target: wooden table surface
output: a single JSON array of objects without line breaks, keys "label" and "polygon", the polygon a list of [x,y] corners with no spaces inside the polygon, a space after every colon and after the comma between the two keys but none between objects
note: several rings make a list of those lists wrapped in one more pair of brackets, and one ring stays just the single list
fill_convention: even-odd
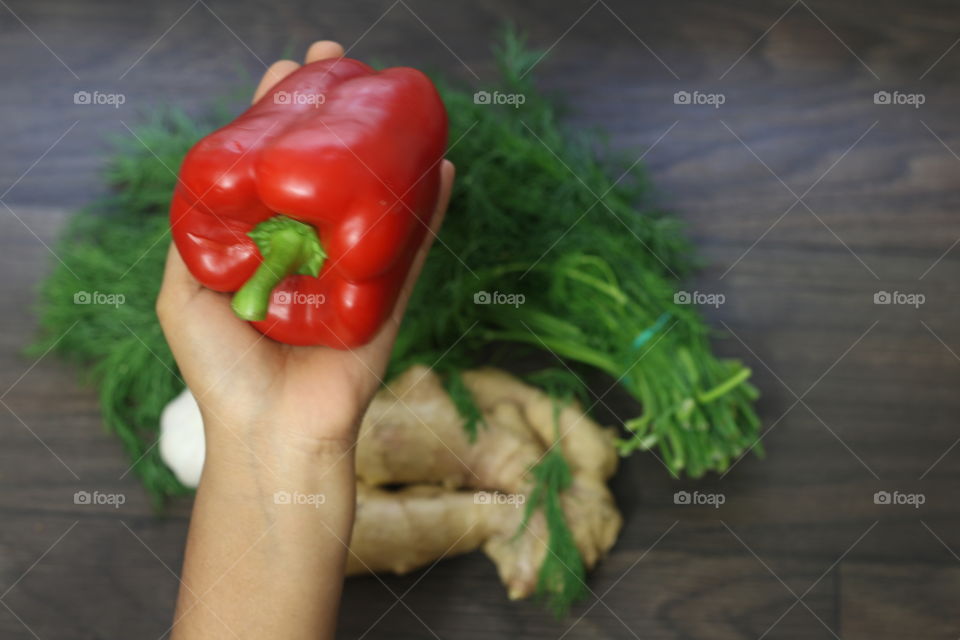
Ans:
[{"label": "wooden table surface", "polygon": [[[960,11],[950,2],[680,1],[665,3],[594,0],[563,2],[303,2],[7,0],[0,5],[0,73],[6,82],[0,106],[0,305],[0,506],[0,638],[159,638],[169,627],[187,523],[188,503],[155,517],[117,442],[102,430],[95,394],[78,382],[78,372],[49,357],[36,362],[21,354],[37,327],[32,308],[37,284],[55,259],[47,250],[70,211],[98,195],[106,135],[121,135],[159,100],[196,111],[267,63],[322,36],[356,44],[351,53],[442,71],[480,89],[496,85],[489,45],[505,18],[527,31],[534,46],[552,49],[536,70],[541,86],[566,97],[572,126],[600,128],[629,159],[644,155],[663,203],[684,219],[708,264],[690,290],[725,294],[725,304],[705,312],[727,335],[717,349],[751,364],[760,389],[766,459],[747,457],[728,474],[694,483],[672,481],[651,456],[636,455],[624,463],[613,484],[627,522],[615,549],[588,579],[594,596],[559,621],[533,603],[509,603],[489,561],[475,553],[410,576],[350,579],[346,585],[340,630],[342,638],[956,638],[960,633],[960,519],[953,496],[960,483],[960,349],[959,218],[960,111]],[[75,490],[124,492],[128,501],[118,510],[73,504]],[[124,93],[122,107],[74,105],[73,93],[80,90]],[[723,493],[723,507],[676,505],[677,490]],[[874,504],[877,491],[923,495],[922,506]],[[674,104],[677,91],[724,96],[721,106]],[[924,295],[921,306],[873,303],[880,291]],[[889,91],[893,102],[921,95],[924,104],[875,104],[877,91]]]}]

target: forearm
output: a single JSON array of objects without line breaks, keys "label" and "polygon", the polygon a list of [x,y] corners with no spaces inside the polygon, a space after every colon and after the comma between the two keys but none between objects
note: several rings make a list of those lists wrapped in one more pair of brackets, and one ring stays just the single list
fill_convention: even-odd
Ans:
[{"label": "forearm", "polygon": [[324,638],[333,637],[354,513],[355,485],[353,455],[348,442],[303,446],[287,442],[263,441],[222,430],[219,437],[208,436],[208,454],[193,511],[172,638],[179,640],[222,638]]}]

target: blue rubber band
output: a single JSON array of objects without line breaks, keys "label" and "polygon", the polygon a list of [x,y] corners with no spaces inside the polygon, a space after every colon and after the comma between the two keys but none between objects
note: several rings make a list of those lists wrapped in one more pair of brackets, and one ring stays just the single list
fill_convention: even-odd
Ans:
[{"label": "blue rubber band", "polygon": [[[670,312],[664,312],[655,322],[655,323],[640,333],[634,340],[632,345],[634,349],[639,349],[657,334],[667,323],[671,316]],[[628,374],[622,378],[629,384],[632,384],[632,380]]]},{"label": "blue rubber band", "polygon": [[653,336],[665,326],[671,315],[669,312],[664,312],[651,327],[647,328],[636,337],[633,342],[633,348],[638,349],[648,342]]}]

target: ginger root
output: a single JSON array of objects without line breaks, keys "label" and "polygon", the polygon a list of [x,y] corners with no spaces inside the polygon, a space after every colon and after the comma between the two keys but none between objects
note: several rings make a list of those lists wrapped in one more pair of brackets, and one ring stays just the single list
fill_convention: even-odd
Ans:
[{"label": "ginger root", "polygon": [[[463,428],[463,421],[435,373],[419,365],[403,373],[377,394],[361,425],[357,448],[358,508],[347,573],[386,571],[405,573],[445,557],[481,548],[494,562],[512,600],[529,596],[535,591],[539,569],[547,552],[548,531],[543,513],[537,511],[522,530],[524,510],[521,501],[533,487],[529,471],[555,443],[555,403],[548,395],[499,370],[485,369],[463,372],[463,379],[481,411],[484,423],[472,444]],[[592,568],[614,543],[623,520],[605,483],[618,464],[612,432],[597,425],[574,403],[559,411],[560,447],[572,471],[573,485],[561,495],[563,510],[586,568]],[[478,500],[477,489],[511,494],[513,501]],[[383,490],[380,486],[409,485],[397,490]]]},{"label": "ginger root", "polygon": [[[538,509],[524,526],[524,503],[535,485],[530,472],[552,446],[559,446],[572,473],[572,485],[560,495],[562,508],[585,567],[591,569],[614,544],[623,520],[605,483],[615,470],[617,461],[612,432],[597,425],[575,403],[561,409],[555,424],[555,402],[546,394],[499,370],[483,369],[463,372],[462,377],[484,418],[474,443],[470,441],[459,413],[434,372],[419,365],[406,371],[377,393],[361,424],[357,446],[357,509],[347,573],[383,572],[406,573],[445,557],[481,549],[493,560],[512,600],[529,596],[536,590],[539,571],[547,554],[549,534],[543,511]],[[175,400],[176,410],[165,411],[161,431],[161,455],[184,483],[196,487],[204,455],[203,417],[189,389]],[[561,438],[555,444],[557,422]],[[509,500],[488,499],[492,494]]]},{"label": "ginger root", "polygon": [[519,407],[512,403],[496,404],[483,413],[488,428],[480,428],[475,442],[470,442],[459,413],[444,389],[438,376],[426,367],[414,366],[399,376],[375,396],[361,424],[357,447],[357,478],[371,486],[391,484],[438,484],[450,488],[488,488],[510,491],[526,489],[526,471],[543,454],[543,445],[526,423]]}]

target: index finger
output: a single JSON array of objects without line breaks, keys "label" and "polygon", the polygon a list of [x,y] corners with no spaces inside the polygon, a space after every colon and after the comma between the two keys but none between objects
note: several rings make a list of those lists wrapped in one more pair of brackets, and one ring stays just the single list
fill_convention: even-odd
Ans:
[{"label": "index finger", "polygon": [[281,80],[291,73],[299,69],[300,65],[294,61],[288,60],[281,60],[272,64],[265,72],[254,94],[252,101],[254,103],[261,99],[269,90]]}]

